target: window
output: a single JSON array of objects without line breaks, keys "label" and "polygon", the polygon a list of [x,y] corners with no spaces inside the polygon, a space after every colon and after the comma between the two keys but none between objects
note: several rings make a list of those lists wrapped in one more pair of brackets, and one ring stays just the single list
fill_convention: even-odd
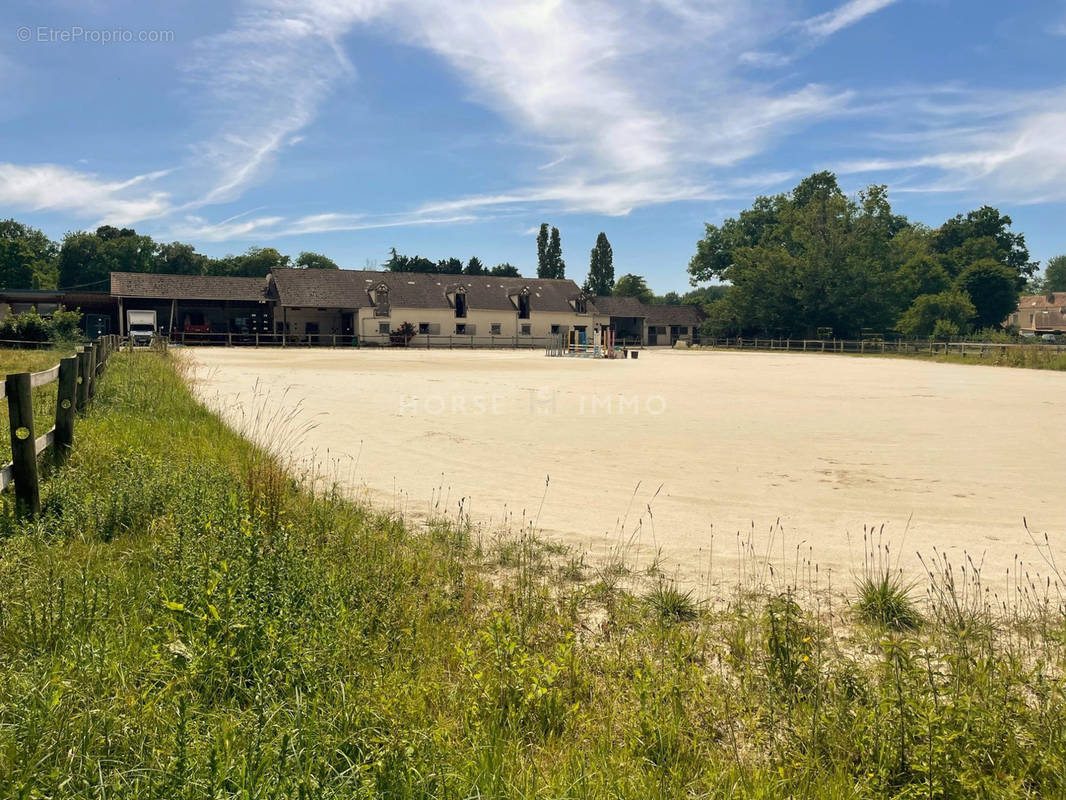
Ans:
[{"label": "window", "polygon": [[681,326],[679,329],[680,334],[685,335],[688,333],[688,328],[685,326]]},{"label": "window", "polygon": [[389,290],[387,284],[381,283],[377,287],[372,294],[372,299],[375,305],[374,315],[377,317],[387,317],[390,315]]},{"label": "window", "polygon": [[379,322],[379,334],[390,334],[389,322]]},{"label": "window", "polygon": [[561,333],[560,325],[556,324],[552,324],[550,329],[551,335],[557,335]]},{"label": "window", "polygon": [[520,319],[530,319],[530,298],[528,293],[524,289],[524,293],[518,296],[518,315]]},{"label": "window", "polygon": [[465,291],[460,290],[456,292],[454,300],[456,318],[465,318],[467,315],[467,304]]},{"label": "window", "polygon": [[[467,328],[466,324],[462,323],[457,323],[455,327],[455,331],[456,335],[465,335],[467,332]],[[457,308],[458,311],[458,305]]]},{"label": "window", "polygon": [[502,327],[501,323],[492,323],[490,326],[490,331],[491,335],[496,336],[501,335],[501,331]]},{"label": "window", "polygon": [[418,333],[422,335],[428,335],[430,332],[430,327],[429,323],[419,323]]},{"label": "window", "polygon": [[581,314],[587,313],[587,300],[583,297],[578,297],[571,302],[576,313]]},{"label": "window", "polygon": [[520,335],[527,336],[531,335],[531,324],[522,324],[520,330]]}]

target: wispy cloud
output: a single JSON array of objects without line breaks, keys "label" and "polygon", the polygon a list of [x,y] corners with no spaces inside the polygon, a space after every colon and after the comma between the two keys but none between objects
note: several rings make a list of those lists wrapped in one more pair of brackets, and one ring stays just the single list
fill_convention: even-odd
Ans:
[{"label": "wispy cloud", "polygon": [[124,181],[107,180],[90,173],[76,171],[56,164],[20,165],[0,162],[0,206],[38,211],[69,212],[81,218],[123,225],[161,216],[170,210],[169,193],[152,187],[154,183],[166,175],[166,170],[136,176]]},{"label": "wispy cloud", "polygon": [[899,0],[850,0],[842,5],[830,11],[811,18],[802,23],[802,28],[812,35],[818,37],[828,37],[897,2]]}]

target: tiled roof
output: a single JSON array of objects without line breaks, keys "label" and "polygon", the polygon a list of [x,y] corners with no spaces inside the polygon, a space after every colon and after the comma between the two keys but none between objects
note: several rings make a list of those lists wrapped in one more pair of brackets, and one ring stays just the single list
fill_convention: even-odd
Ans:
[{"label": "tiled roof", "polygon": [[571,311],[569,300],[580,292],[573,280],[561,280],[367,271],[357,270],[323,270],[277,269],[272,272],[274,289],[281,305],[289,307],[360,308],[372,306],[369,291],[383,283],[388,287],[390,306],[394,308],[450,308],[448,294],[461,287],[465,289],[468,309],[516,310],[511,298],[528,286],[533,310],[543,311]]},{"label": "tiled roof", "polygon": [[596,310],[601,314],[614,317],[645,317],[647,313],[646,306],[634,297],[602,296],[591,298],[593,304]]},{"label": "tiled roof", "polygon": [[1043,295],[1024,295],[1019,298],[1019,310],[1032,309],[1048,309],[1053,308],[1058,309],[1066,307],[1066,292],[1059,292]]},{"label": "tiled roof", "polygon": [[646,305],[646,324],[652,326],[687,326],[700,325],[706,316],[698,306],[690,305]]},{"label": "tiled roof", "polygon": [[266,299],[266,278],[173,275],[164,274],[111,272],[111,295],[117,297],[161,299],[258,301]]}]

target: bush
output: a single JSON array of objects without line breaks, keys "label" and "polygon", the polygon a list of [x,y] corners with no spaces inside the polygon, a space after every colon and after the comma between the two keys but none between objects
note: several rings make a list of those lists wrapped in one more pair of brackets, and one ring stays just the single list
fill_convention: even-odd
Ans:
[{"label": "bush", "polygon": [[42,342],[71,341],[78,338],[80,321],[82,316],[80,311],[67,311],[62,306],[49,317],[41,316],[34,307],[30,311],[11,315],[0,322],[0,339],[9,341]]},{"label": "bush", "polygon": [[947,342],[959,336],[960,330],[958,325],[951,321],[942,319],[936,321],[933,327],[931,338],[937,341],[942,341]]}]

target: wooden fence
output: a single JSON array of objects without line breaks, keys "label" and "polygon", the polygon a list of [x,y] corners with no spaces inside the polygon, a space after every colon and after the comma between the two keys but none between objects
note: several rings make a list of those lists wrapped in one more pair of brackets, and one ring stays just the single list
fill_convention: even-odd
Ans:
[{"label": "wooden fence", "polygon": [[914,340],[896,340],[890,341],[879,339],[855,340],[818,340],[763,338],[718,338],[704,337],[700,346],[707,347],[732,349],[828,353],[877,353],[922,355],[942,355],[953,354],[983,358],[990,354],[1001,353],[1014,349],[1040,350],[1049,352],[1066,353],[1066,345],[1048,344],[969,342],[941,342]]},{"label": "wooden fence", "polygon": [[[118,336],[103,336],[84,346],[73,356],[61,359],[56,367],[36,373],[15,373],[7,375],[0,391],[0,397],[6,396],[8,403],[12,461],[0,468],[0,491],[13,482],[17,515],[33,517],[40,513],[38,457],[50,450],[56,464],[64,464],[73,446],[75,415],[86,413],[95,394],[97,381],[105,369],[109,356],[119,348]],[[33,388],[58,383],[54,426],[38,437],[34,429]]]}]

